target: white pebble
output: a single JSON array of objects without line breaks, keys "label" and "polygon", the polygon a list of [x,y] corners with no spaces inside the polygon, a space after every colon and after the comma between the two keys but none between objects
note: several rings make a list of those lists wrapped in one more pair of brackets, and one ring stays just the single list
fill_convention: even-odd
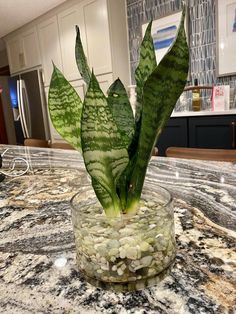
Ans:
[{"label": "white pebble", "polygon": [[119,254],[119,249],[118,248],[115,248],[111,249],[108,253],[109,256],[115,256]]},{"label": "white pebble", "polygon": [[102,264],[101,267],[102,270],[109,270],[109,264],[107,261],[107,264]]},{"label": "white pebble", "polygon": [[137,259],[138,255],[138,251],[136,247],[130,247],[130,248],[126,250],[126,254],[127,258],[134,260]]},{"label": "white pebble", "polygon": [[119,250],[120,254],[120,258],[124,259],[126,256],[126,250],[124,248],[120,248]]},{"label": "white pebble", "polygon": [[145,267],[149,266],[150,265],[153,258],[151,257],[153,256],[147,256],[143,257],[140,261],[140,263]]},{"label": "white pebble", "polygon": [[58,268],[63,268],[67,263],[67,258],[63,257],[61,257],[57,258],[54,262],[54,265]]},{"label": "white pebble", "polygon": [[141,251],[144,251],[142,252],[147,251],[148,251],[150,246],[149,243],[148,243],[144,241],[142,243],[141,241],[140,247]]},{"label": "white pebble", "polygon": [[118,267],[117,272],[119,276],[123,275],[124,272],[123,271],[120,267],[119,269]]}]

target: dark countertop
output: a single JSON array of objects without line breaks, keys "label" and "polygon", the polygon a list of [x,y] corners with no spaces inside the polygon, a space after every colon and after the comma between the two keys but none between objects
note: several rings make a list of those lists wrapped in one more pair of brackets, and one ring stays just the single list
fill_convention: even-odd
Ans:
[{"label": "dark countertop", "polygon": [[[168,188],[173,194],[175,201],[175,217],[176,235],[178,250],[175,264],[170,274],[157,286],[141,291],[123,294],[106,291],[96,288],[85,282],[76,267],[75,252],[69,201],[73,195],[88,179],[79,153],[73,151],[42,149],[9,146],[10,148],[3,160],[3,167],[7,168],[9,160],[14,156],[22,156],[30,162],[30,169],[25,176],[14,178],[6,178],[0,185],[0,313],[146,313],[175,314],[202,313],[236,313],[236,164],[155,157],[151,160],[146,179]],[[5,146],[0,146],[0,154],[4,151]]]}]

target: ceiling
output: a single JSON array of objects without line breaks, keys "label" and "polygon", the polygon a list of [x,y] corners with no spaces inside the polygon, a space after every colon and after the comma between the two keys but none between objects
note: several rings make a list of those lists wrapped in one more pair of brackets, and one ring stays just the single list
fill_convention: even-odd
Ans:
[{"label": "ceiling", "polygon": [[[43,14],[67,0],[0,0],[0,38],[15,30],[20,27],[38,17]],[[0,39],[0,50],[4,49],[3,48],[3,44]]]}]

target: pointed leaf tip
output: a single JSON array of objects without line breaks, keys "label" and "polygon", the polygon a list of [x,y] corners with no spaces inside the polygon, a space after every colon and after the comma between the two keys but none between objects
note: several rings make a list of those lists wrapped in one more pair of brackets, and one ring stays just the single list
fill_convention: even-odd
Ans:
[{"label": "pointed leaf tip", "polygon": [[80,31],[78,26],[76,25],[77,34],[76,38],[75,53],[76,60],[77,66],[82,77],[86,84],[88,85],[90,81],[91,72],[85,55],[82,43]]},{"label": "pointed leaf tip", "polygon": [[152,20],[151,20],[148,25],[146,31],[148,30],[149,32],[151,30],[152,24]]}]

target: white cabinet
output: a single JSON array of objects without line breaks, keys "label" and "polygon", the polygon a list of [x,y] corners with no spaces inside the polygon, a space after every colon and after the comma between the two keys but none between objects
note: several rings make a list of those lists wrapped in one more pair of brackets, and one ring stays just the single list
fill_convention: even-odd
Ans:
[{"label": "white cabinet", "polygon": [[[97,79],[102,90],[105,95],[107,94],[107,91],[109,87],[113,82],[113,76],[111,72],[110,74],[102,75],[97,76]],[[78,80],[71,82],[71,84],[74,88],[80,97],[83,102],[85,96],[87,87],[83,80],[81,79],[79,80]]]},{"label": "white cabinet", "polygon": [[6,41],[7,51],[10,69],[10,72],[13,73],[19,71],[21,68],[21,64],[22,60],[20,59],[20,55],[22,52],[22,47],[21,42],[19,36],[18,36]]},{"label": "white cabinet", "polygon": [[40,52],[39,47],[38,35],[37,34],[36,27],[33,27],[26,31],[21,34],[22,45],[23,55],[23,62],[26,68],[31,68],[37,66],[41,64]]},{"label": "white cabinet", "polygon": [[106,96],[107,96],[107,92],[109,87],[110,87],[113,82],[113,77],[112,73],[109,74],[97,76],[97,79],[99,83],[100,87],[105,95]]},{"label": "white cabinet", "polygon": [[50,83],[51,76],[53,69],[53,62],[59,69],[63,71],[62,65],[61,54],[58,28],[57,17],[55,16],[39,24],[38,28],[40,47],[42,58],[42,62],[44,78],[44,83],[47,87]]},{"label": "white cabinet", "polygon": [[37,32],[35,27],[31,27],[27,30],[22,32],[14,37],[6,38],[6,42],[9,62],[10,69],[11,73],[14,73],[26,70],[37,66],[41,64],[41,61],[39,48]]},{"label": "white cabinet", "polygon": [[58,14],[58,23],[59,27],[60,41],[62,57],[62,62],[63,70],[65,77],[69,80],[75,80],[81,78],[76,62],[75,57],[75,51],[76,29],[76,25],[79,25],[81,37],[85,53],[87,53],[85,34],[84,20],[83,11],[83,7],[80,5],[76,5]]},{"label": "white cabinet", "polygon": [[58,14],[58,20],[60,40],[63,72],[65,76],[68,80],[76,80],[81,78],[76,64],[75,55],[75,46],[76,34],[75,25],[79,25],[81,38],[84,50],[88,60],[89,66],[94,69],[96,75],[112,72],[111,54],[109,34],[109,28],[107,7],[106,0],[92,0],[84,1]]},{"label": "white cabinet", "polygon": [[86,31],[87,44],[88,54],[88,58],[90,67],[94,69],[94,73],[97,75],[112,72],[111,55],[109,32],[108,13],[106,0],[96,0],[84,5],[84,15]]},{"label": "white cabinet", "polygon": [[[94,73],[98,76],[112,73],[114,81],[119,76],[126,87],[130,84],[129,65],[126,12],[126,0],[83,0],[78,3],[74,1],[68,1],[68,6],[47,20],[42,22],[38,25],[38,29],[45,81],[45,86],[49,86],[52,69],[52,60],[70,82],[81,78],[77,68],[75,57],[75,46],[76,34],[75,25],[79,26],[84,49],[90,68],[94,70]],[[74,4],[69,6],[70,2]]]}]

